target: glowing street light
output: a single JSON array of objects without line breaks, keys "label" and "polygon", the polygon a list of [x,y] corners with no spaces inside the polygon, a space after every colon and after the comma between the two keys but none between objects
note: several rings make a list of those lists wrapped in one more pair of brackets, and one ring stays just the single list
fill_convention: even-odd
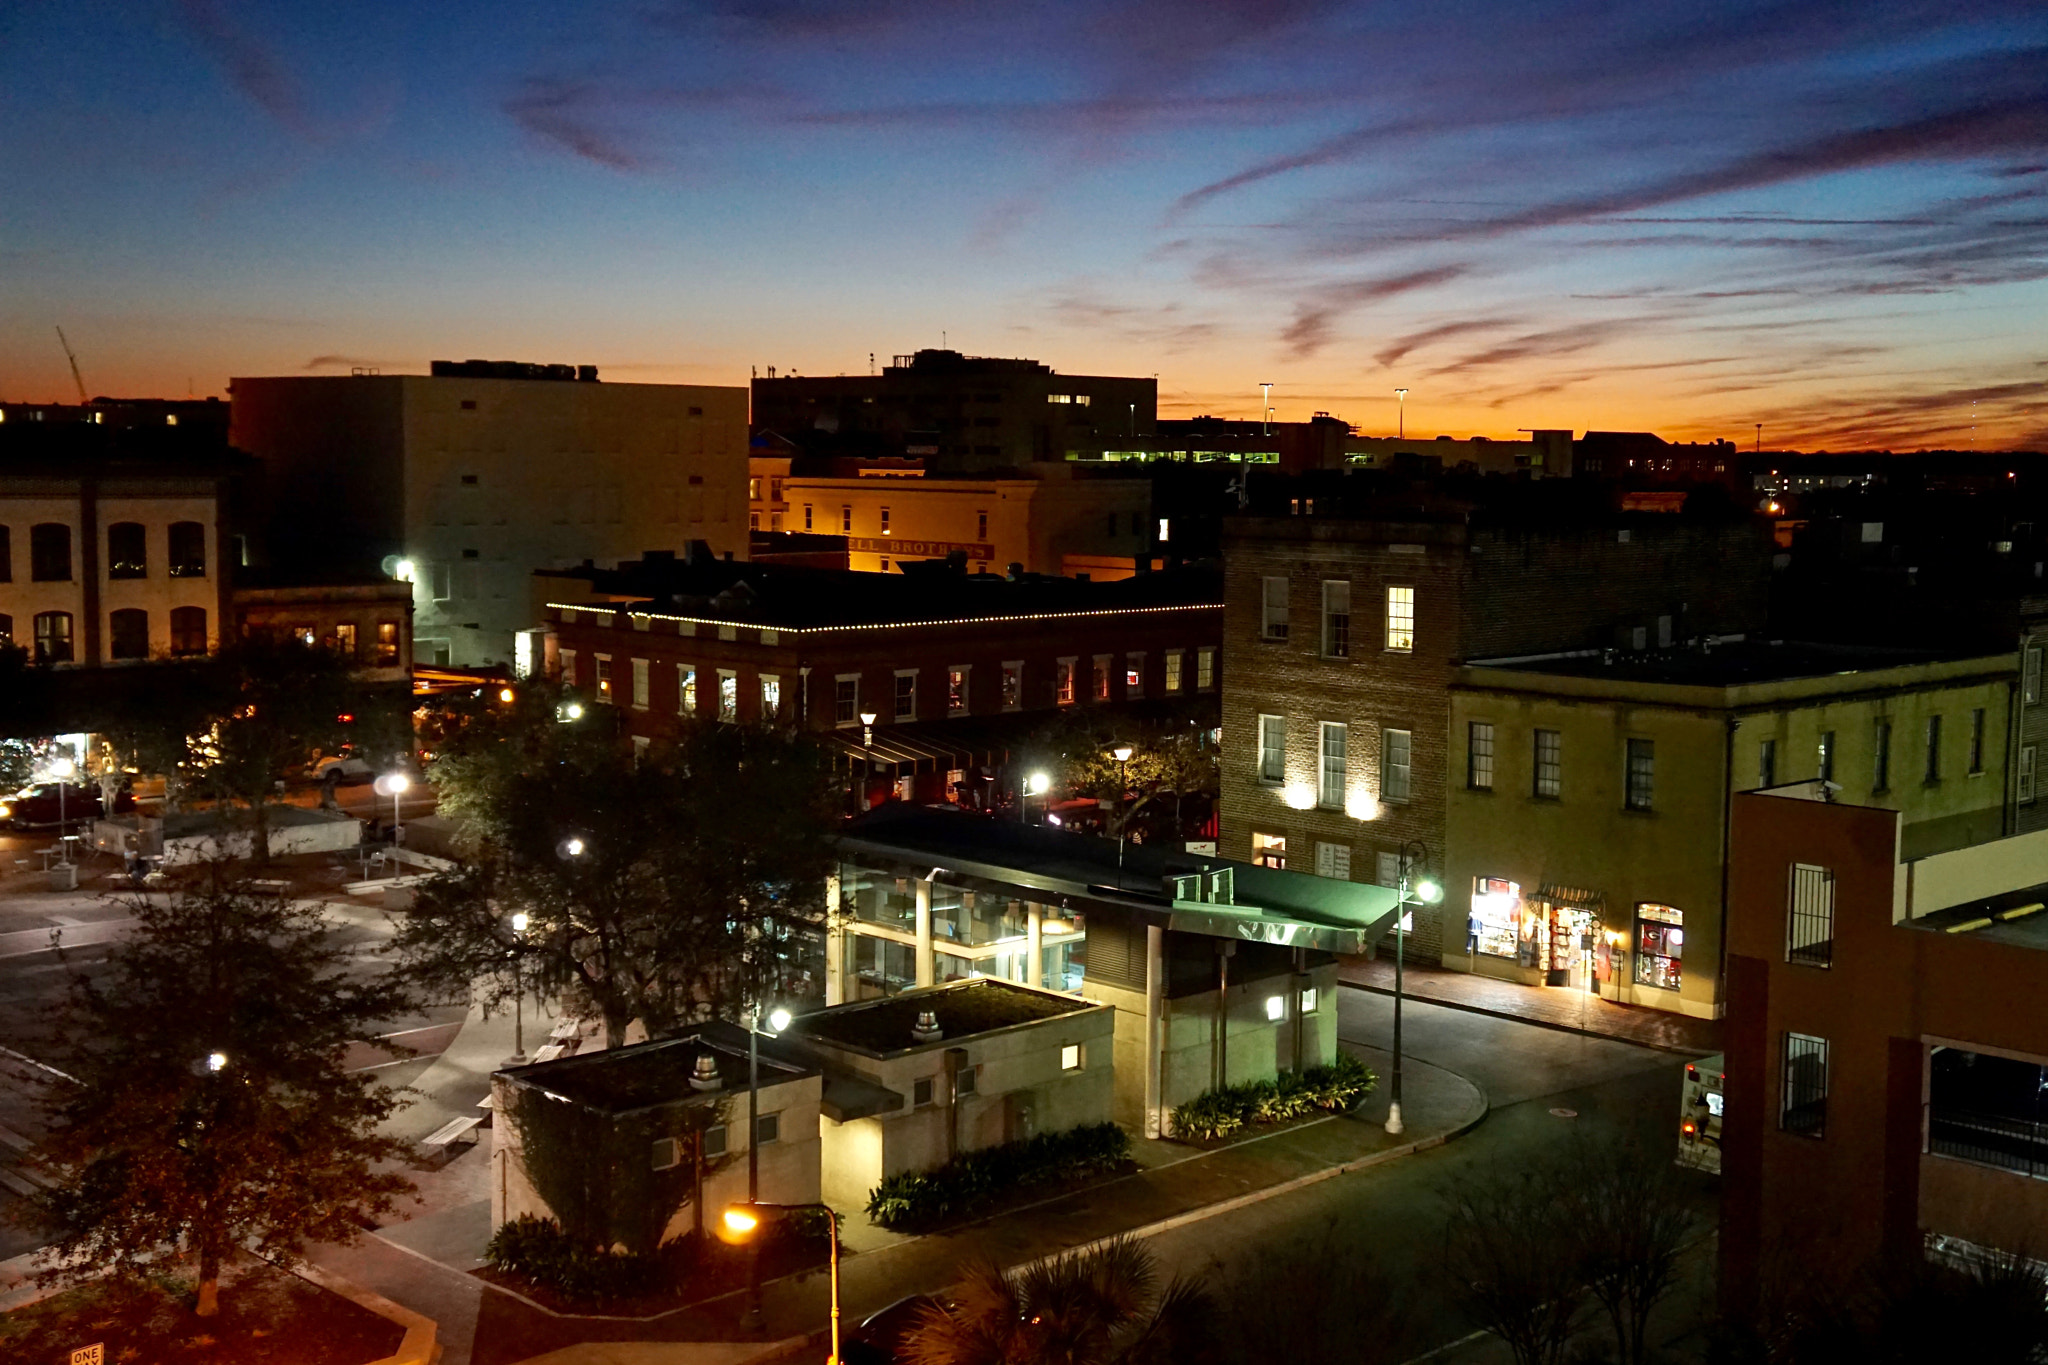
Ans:
[{"label": "glowing street light", "polygon": [[760,1226],[764,1214],[809,1211],[822,1211],[828,1216],[830,1241],[831,1349],[826,1365],[840,1364],[839,1214],[825,1203],[785,1204],[764,1204],[750,1198],[745,1204],[727,1206],[721,1218],[726,1240],[743,1243],[750,1241]]},{"label": "glowing street light", "polygon": [[873,743],[873,726],[877,718],[877,712],[860,712],[859,719],[863,728],[863,739],[864,761],[861,806],[863,810],[870,808],[873,765],[872,749]]},{"label": "glowing street light", "polygon": [[225,1052],[215,1051],[208,1054],[206,1061],[209,1072],[217,1073],[223,1070],[229,1061]]},{"label": "glowing street light", "polygon": [[1119,784],[1117,796],[1118,836],[1118,889],[1121,889],[1122,876],[1124,860],[1125,828],[1121,807],[1128,793],[1127,778],[1127,765],[1136,750],[1128,744],[1113,747],[1109,753],[1119,764]]},{"label": "glowing street light", "polygon": [[375,791],[381,795],[389,795],[394,801],[394,826],[393,843],[395,848],[402,840],[402,814],[400,800],[403,794],[411,785],[410,779],[404,772],[395,772],[379,776],[373,785]]},{"label": "glowing street light", "polygon": [[1405,438],[1405,398],[1409,390],[1404,387],[1395,389],[1399,406],[1398,411],[1398,418],[1397,437]]}]

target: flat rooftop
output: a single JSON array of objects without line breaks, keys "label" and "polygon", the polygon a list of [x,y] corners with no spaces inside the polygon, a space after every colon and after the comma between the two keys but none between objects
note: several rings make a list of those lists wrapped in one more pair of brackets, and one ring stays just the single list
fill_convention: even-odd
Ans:
[{"label": "flat rooftop", "polygon": [[[497,1073],[517,1084],[548,1092],[593,1109],[618,1114],[673,1103],[747,1093],[749,1075],[747,1031],[735,1025],[714,1020],[671,1038],[505,1069]],[[816,1074],[818,1069],[801,1061],[765,1036],[758,1044],[761,1084],[778,1084]],[[709,1052],[717,1061],[722,1087],[719,1091],[697,1091],[690,1084],[699,1055]]]},{"label": "flat rooftop", "polygon": [[[643,612],[652,616],[744,624],[791,630],[1141,610],[1220,608],[1224,598],[1220,568],[1204,563],[1104,583],[1036,574],[971,574],[948,571],[942,563],[925,570],[883,574],[776,564],[656,557],[607,569],[585,568],[542,571],[536,576],[552,607]],[[550,582],[560,580],[566,588],[584,584],[606,602],[574,601],[574,591],[552,596]],[[915,555],[915,542],[904,540],[900,553]]]},{"label": "flat rooftop", "polygon": [[1526,658],[1474,660],[1467,667],[1564,677],[1592,678],[1631,682],[1720,687],[1825,677],[1985,656],[1979,651],[1934,651],[1872,646],[1774,640],[1723,640],[1706,645],[1679,646],[1645,651],[1589,650]]},{"label": "flat rooftop", "polygon": [[[997,979],[984,978],[914,991],[888,998],[833,1007],[793,1020],[791,1032],[876,1055],[955,1043],[964,1038],[1096,1008],[1086,1000],[1044,992]],[[928,1010],[935,1015],[943,1037],[926,1041],[912,1036],[919,1014]]]},{"label": "flat rooftop", "polygon": [[1901,922],[1898,927],[1957,939],[1984,940],[2017,947],[2048,951],[2048,882],[1944,909]]}]

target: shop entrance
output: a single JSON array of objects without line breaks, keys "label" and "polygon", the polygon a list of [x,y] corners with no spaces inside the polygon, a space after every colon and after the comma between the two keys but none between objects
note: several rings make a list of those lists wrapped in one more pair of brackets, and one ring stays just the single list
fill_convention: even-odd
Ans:
[{"label": "shop entrance", "polygon": [[1554,886],[1543,888],[1536,899],[1541,919],[1539,931],[1545,985],[1597,992],[1599,985],[1596,972],[1596,954],[1602,927],[1602,896],[1597,892],[1577,888]]}]

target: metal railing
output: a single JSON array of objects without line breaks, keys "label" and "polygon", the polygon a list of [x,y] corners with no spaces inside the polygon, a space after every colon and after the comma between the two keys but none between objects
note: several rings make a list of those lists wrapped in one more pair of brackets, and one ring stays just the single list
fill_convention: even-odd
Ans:
[{"label": "metal railing", "polygon": [[2048,1179],[2048,1123],[1954,1108],[1930,1106],[1928,1119],[1929,1151],[2038,1178]]}]

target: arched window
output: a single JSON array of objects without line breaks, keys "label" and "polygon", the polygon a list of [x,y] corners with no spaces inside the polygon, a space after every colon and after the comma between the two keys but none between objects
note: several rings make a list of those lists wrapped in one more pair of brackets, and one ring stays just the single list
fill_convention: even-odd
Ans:
[{"label": "arched window", "polygon": [[172,610],[170,617],[171,653],[177,656],[204,655],[207,650],[207,613],[203,607],[180,607]]},{"label": "arched window", "polygon": [[147,541],[145,527],[140,523],[122,522],[111,525],[108,529],[107,575],[109,579],[139,579],[147,576]]},{"label": "arched window", "polygon": [[169,571],[172,577],[203,577],[207,575],[205,529],[202,523],[189,521],[173,522],[169,528]]},{"label": "arched window", "polygon": [[147,611],[140,609],[121,609],[110,612],[110,658],[118,660],[145,659],[149,653],[149,624]]},{"label": "arched window", "polygon": [[11,546],[11,532],[8,526],[0,524],[0,582],[12,582]]},{"label": "arched window", "polygon": [[68,525],[57,523],[41,523],[31,527],[31,580],[36,581],[68,581],[72,580],[71,530]]},{"label": "arched window", "polygon": [[34,657],[37,662],[47,664],[71,662],[73,658],[72,615],[67,612],[52,612],[39,613],[34,619],[35,640]]}]

